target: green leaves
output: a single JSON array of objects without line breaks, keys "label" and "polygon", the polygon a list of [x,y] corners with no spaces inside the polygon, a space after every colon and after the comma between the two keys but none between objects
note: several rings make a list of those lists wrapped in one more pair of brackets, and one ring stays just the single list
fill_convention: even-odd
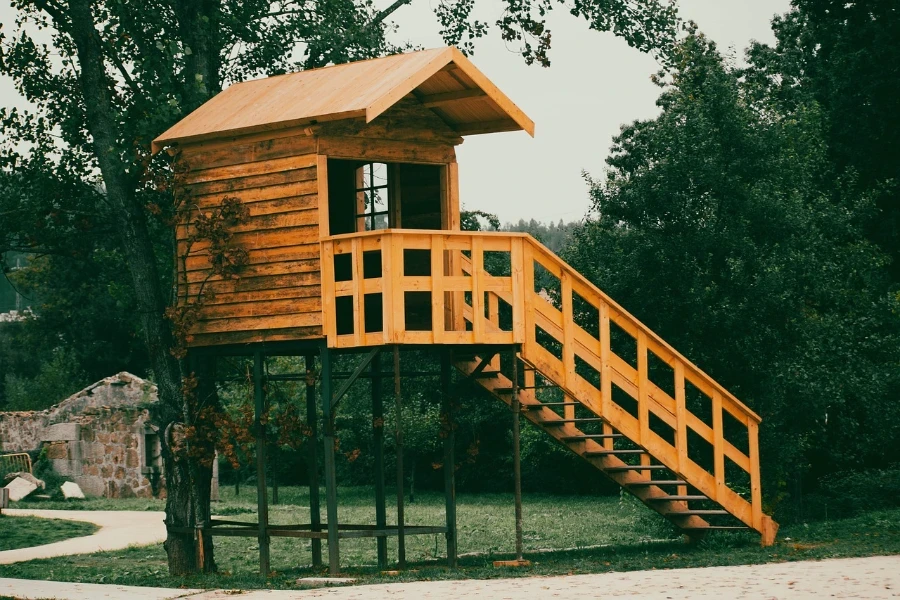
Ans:
[{"label": "green leaves", "polygon": [[817,103],[782,104],[778,93],[726,66],[712,42],[694,32],[677,49],[678,62],[660,97],[661,115],[655,120],[631,123],[615,138],[605,179],[589,179],[595,211],[565,252],[566,259],[764,417],[761,445],[769,493],[776,494],[775,481],[800,482],[805,473],[816,475],[860,463],[886,464],[890,457],[881,445],[897,434],[898,409],[891,401],[898,391],[898,321],[890,312],[886,257],[868,240],[866,226],[876,205],[851,173],[842,173],[830,159],[827,124]]}]

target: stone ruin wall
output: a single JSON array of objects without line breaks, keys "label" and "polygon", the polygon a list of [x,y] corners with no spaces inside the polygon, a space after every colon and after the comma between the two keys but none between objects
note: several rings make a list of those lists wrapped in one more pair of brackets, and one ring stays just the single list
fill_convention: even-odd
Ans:
[{"label": "stone ruin wall", "polygon": [[151,497],[160,491],[158,451],[151,448],[150,457],[156,464],[146,465],[147,450],[144,445],[152,442],[154,436],[148,425],[150,417],[147,405],[156,401],[156,388],[148,382],[127,373],[122,373],[96,383],[46,411],[0,413],[0,448],[4,453],[33,451],[45,446],[47,456],[58,474],[77,483],[86,495],[112,497]]}]

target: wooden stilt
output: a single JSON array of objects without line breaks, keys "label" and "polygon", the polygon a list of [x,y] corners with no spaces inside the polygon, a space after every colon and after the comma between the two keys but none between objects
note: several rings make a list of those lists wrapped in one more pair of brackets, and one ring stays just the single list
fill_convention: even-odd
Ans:
[{"label": "wooden stilt", "polygon": [[451,350],[447,349],[441,352],[441,359],[442,423],[444,435],[444,448],[443,461],[445,492],[445,518],[448,567],[452,569],[456,569],[458,562],[455,481],[455,418],[453,404],[455,400],[452,390],[452,374],[451,367],[452,361]]},{"label": "wooden stilt", "polygon": [[265,429],[261,422],[265,411],[265,395],[263,385],[264,358],[261,351],[255,351],[254,356],[254,396],[255,416],[254,420],[256,443],[258,519],[259,528],[258,535],[260,570],[262,576],[267,577],[270,571],[269,538],[267,530],[268,524],[268,499],[266,479],[266,442]]},{"label": "wooden stilt", "polygon": [[[306,394],[307,426],[310,431],[310,441],[308,455],[308,472],[309,486],[310,520],[313,531],[321,531],[320,499],[318,461],[318,418],[316,396],[315,365],[315,356],[307,354],[305,358],[306,376]],[[312,566],[317,568],[322,566],[322,544],[320,539],[311,540]]]},{"label": "wooden stilt", "polygon": [[397,487],[397,518],[398,540],[398,568],[402,569],[406,567],[405,545],[404,484],[403,447],[402,410],[401,381],[400,376],[400,355],[399,346],[395,345],[393,353],[394,372],[395,420],[396,452]]},{"label": "wooden stilt", "polygon": [[322,367],[321,386],[323,412],[324,440],[324,457],[326,492],[329,569],[330,575],[338,575],[340,571],[339,542],[338,535],[337,492],[335,458],[334,417],[332,410],[331,354],[327,348],[323,348],[321,356]]},{"label": "wooden stilt", "polygon": [[[383,406],[380,355],[374,357],[371,366],[371,381],[375,474],[375,495],[376,525],[379,530],[383,530],[386,526],[386,504],[384,462],[384,413]],[[382,569],[387,568],[387,541],[385,537],[376,537],[378,566]]]},{"label": "wooden stilt", "polygon": [[515,509],[515,531],[516,561],[523,561],[523,527],[521,481],[520,438],[520,403],[518,393],[518,360],[517,351],[515,347],[511,353],[512,407],[513,425],[512,429],[513,439],[513,458]]}]

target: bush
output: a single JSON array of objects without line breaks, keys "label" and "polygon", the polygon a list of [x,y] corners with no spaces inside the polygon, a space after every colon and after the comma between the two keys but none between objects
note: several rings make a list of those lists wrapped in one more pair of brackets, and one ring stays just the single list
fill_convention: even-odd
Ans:
[{"label": "bush", "polygon": [[864,512],[900,507],[900,464],[896,464],[884,469],[871,469],[859,471],[843,471],[823,477],[819,483],[819,490],[805,499],[804,516],[808,519],[835,519],[851,517]]}]

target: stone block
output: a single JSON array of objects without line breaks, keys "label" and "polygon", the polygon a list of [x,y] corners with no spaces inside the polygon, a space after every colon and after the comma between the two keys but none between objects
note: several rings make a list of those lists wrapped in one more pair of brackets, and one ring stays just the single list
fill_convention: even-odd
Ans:
[{"label": "stone block", "polygon": [[99,497],[103,496],[105,489],[104,481],[97,477],[84,476],[75,478],[80,487],[87,496],[95,497]]},{"label": "stone block", "polygon": [[79,499],[84,499],[85,495],[78,484],[71,482],[64,482],[61,486],[61,490],[63,495],[66,499],[70,499],[74,498]]},{"label": "stone block", "polygon": [[79,440],[80,432],[80,425],[76,423],[59,423],[45,427],[42,437],[42,441],[50,442],[65,441],[75,441]]},{"label": "stone block", "polygon": [[68,459],[68,444],[65,442],[52,442],[45,447],[46,457],[51,460],[56,459]]},{"label": "stone block", "polygon": [[126,453],[126,459],[125,463],[126,467],[131,468],[136,468],[140,467],[140,455],[136,449],[129,449]]},{"label": "stone block", "polygon": [[75,475],[74,470],[74,462],[67,459],[54,459],[50,461],[53,471],[63,477]]},{"label": "stone block", "polygon": [[22,477],[17,477],[4,487],[8,490],[9,497],[11,501],[20,501],[37,490],[39,486],[32,482]]}]

